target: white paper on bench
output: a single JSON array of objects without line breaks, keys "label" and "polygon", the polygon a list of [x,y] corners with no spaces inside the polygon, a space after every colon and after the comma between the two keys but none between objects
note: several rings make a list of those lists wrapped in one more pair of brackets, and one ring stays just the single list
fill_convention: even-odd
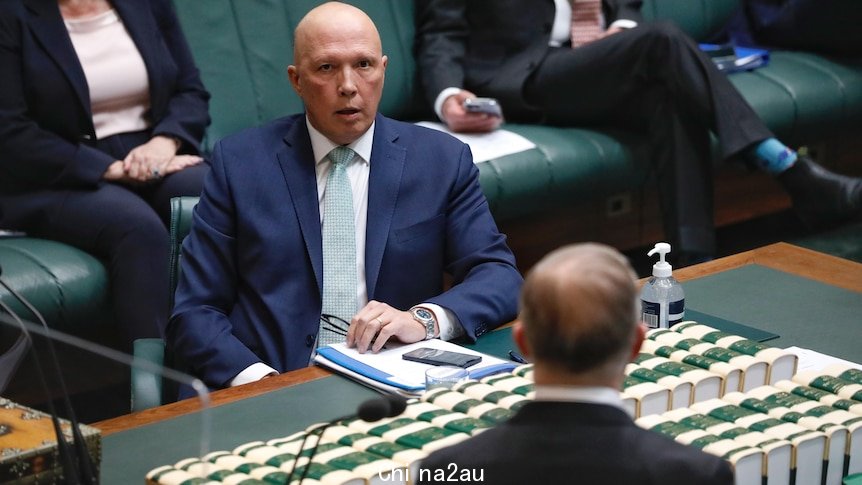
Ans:
[{"label": "white paper on bench", "polygon": [[478,163],[531,149],[537,147],[534,143],[520,135],[504,129],[498,129],[488,133],[474,134],[455,133],[450,131],[442,123],[422,121],[415,124],[447,133],[469,145],[473,156],[474,163]]}]

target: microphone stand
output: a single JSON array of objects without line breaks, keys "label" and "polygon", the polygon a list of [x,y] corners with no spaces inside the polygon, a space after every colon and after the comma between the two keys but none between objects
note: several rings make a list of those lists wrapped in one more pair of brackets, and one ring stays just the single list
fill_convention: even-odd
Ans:
[{"label": "microphone stand", "polygon": [[359,418],[367,422],[374,422],[387,417],[393,417],[402,413],[406,407],[406,400],[398,396],[387,394],[380,398],[374,398],[364,401],[358,408],[356,413],[339,417],[318,426],[307,433],[302,441],[291,471],[285,483],[291,483],[293,477],[309,436],[316,433],[316,441],[307,462],[299,479],[300,485],[307,475],[323,436],[328,428],[341,421],[349,419]]},{"label": "microphone stand", "polygon": [[[52,339],[46,338],[50,357],[58,380],[63,398],[63,403],[67,411],[72,430],[76,461],[80,468],[80,476],[76,466],[75,470],[74,484],[81,480],[88,484],[98,484],[98,478],[95,474],[92,460],[79,428],[78,422],[72,407]],[[20,294],[0,279],[0,284],[8,291],[35,316],[46,331],[48,336],[50,336],[50,330],[43,316]],[[48,392],[47,385],[41,372],[41,365],[38,370],[47,395]],[[58,435],[58,446],[60,441],[65,442],[61,435]],[[54,414],[53,404],[49,404]],[[50,395],[48,395],[49,403],[51,400]],[[25,328],[22,321],[21,326]]]},{"label": "microphone stand", "polygon": [[31,337],[26,331],[22,331],[13,345],[9,347],[5,353],[0,356],[0,394],[2,394],[8,385],[20,365],[26,356],[31,344]]},{"label": "microphone stand", "polygon": [[[67,483],[76,485],[81,483],[79,471],[75,462],[72,458],[72,453],[62,431],[57,412],[50,394],[49,390],[36,348],[33,345],[33,360],[35,364],[39,381],[42,389],[47,399],[47,405],[53,425],[58,445],[58,453]],[[32,345],[32,340],[29,333],[21,319],[11,309],[11,308],[0,300],[0,306],[6,313],[10,315],[15,322],[19,324],[26,339]]]}]

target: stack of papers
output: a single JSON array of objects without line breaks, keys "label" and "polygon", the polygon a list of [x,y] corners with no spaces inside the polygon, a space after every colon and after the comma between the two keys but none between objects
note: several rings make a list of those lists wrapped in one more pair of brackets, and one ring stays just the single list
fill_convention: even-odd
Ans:
[{"label": "stack of papers", "polygon": [[465,348],[452,343],[435,339],[404,345],[387,344],[387,348],[377,353],[367,352],[363,354],[343,344],[334,344],[320,349],[314,359],[316,363],[371,387],[388,392],[411,396],[419,395],[425,388],[425,372],[431,365],[402,359],[403,354],[422,347],[481,356],[482,361],[468,368],[470,378],[477,379],[501,372],[511,372],[518,364]]}]

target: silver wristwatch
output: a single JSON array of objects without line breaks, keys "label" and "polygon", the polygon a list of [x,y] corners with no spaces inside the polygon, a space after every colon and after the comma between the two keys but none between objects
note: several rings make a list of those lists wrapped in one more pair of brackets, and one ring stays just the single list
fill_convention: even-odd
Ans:
[{"label": "silver wristwatch", "polygon": [[420,323],[425,327],[426,332],[425,341],[434,338],[435,334],[435,318],[433,313],[425,307],[414,307],[409,310],[414,319]]}]

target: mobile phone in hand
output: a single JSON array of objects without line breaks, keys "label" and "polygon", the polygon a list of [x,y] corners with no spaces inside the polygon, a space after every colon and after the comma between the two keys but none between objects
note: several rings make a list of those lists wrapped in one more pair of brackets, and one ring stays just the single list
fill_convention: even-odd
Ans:
[{"label": "mobile phone in hand", "polygon": [[482,113],[497,117],[502,117],[502,110],[496,99],[484,97],[478,97],[476,98],[469,98],[464,100],[463,106],[466,111],[472,113]]},{"label": "mobile phone in hand", "polygon": [[482,356],[441,350],[432,348],[422,347],[406,353],[402,355],[402,359],[433,365],[449,365],[466,368],[476,364],[482,360]]},{"label": "mobile phone in hand", "polygon": [[13,230],[0,229],[0,238],[9,238],[26,237],[26,233],[21,231]]}]

